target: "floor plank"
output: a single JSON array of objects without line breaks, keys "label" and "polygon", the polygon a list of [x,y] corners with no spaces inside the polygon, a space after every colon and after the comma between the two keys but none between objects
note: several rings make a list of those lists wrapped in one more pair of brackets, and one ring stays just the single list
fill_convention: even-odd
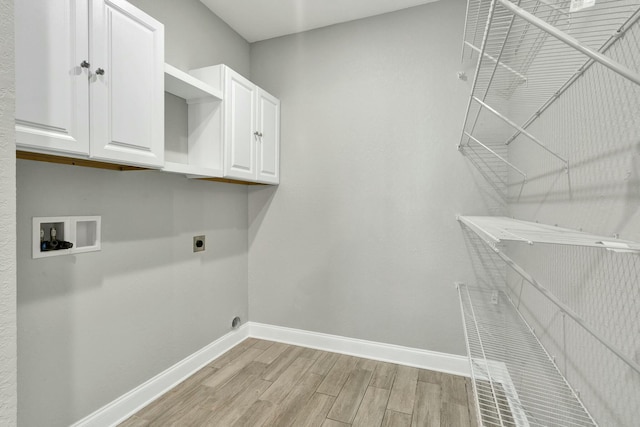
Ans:
[{"label": "floor plank", "polygon": [[363,427],[380,426],[384,418],[390,391],[387,389],[378,388],[370,386],[368,387],[352,424],[355,427]]},{"label": "floor plank", "polygon": [[218,387],[224,384],[251,362],[264,351],[259,349],[250,348],[246,350],[235,359],[217,371],[206,380],[203,384],[212,388]]},{"label": "floor plank", "polygon": [[256,340],[253,346],[251,347],[258,348],[264,350],[268,349],[270,347],[275,344],[274,342],[260,339],[256,339]]},{"label": "floor plank", "polygon": [[278,358],[283,352],[291,347],[289,345],[281,343],[275,343],[263,352],[264,353],[260,355],[256,358],[256,361],[267,364],[270,364]]},{"label": "floor plank", "polygon": [[354,357],[346,355],[340,355],[335,363],[326,376],[323,382],[318,388],[318,392],[334,396],[338,396],[344,383],[345,383],[351,372],[355,367],[358,361],[358,359]]},{"label": "floor plank", "polygon": [[274,361],[270,363],[263,377],[263,379],[271,381],[275,381],[279,377],[282,372],[286,370],[293,361],[297,359],[302,352],[303,348],[295,346],[288,346]]},{"label": "floor plank", "polygon": [[245,351],[255,344],[255,340],[250,339],[246,339],[219,357],[214,360],[210,365],[212,367],[221,368],[231,362],[238,357]]},{"label": "floor plank", "polygon": [[440,426],[445,427],[470,426],[469,417],[468,406],[459,404],[447,402],[442,402]]},{"label": "floor plank", "polygon": [[231,426],[236,427],[261,426],[270,417],[274,407],[272,402],[260,400],[256,400],[252,406]]},{"label": "floor plank", "polygon": [[403,413],[387,410],[385,416],[383,420],[382,427],[411,427],[411,415],[409,414]]},{"label": "floor plank", "polygon": [[416,398],[413,411],[411,427],[434,426],[440,426],[441,420],[441,386],[437,384],[429,383],[418,381],[416,391]]},{"label": "floor plank", "polygon": [[308,369],[314,362],[312,359],[310,359],[299,357],[292,362],[273,383],[260,397],[261,400],[269,401],[275,404],[280,403],[295,386],[299,380]]},{"label": "floor plank", "polygon": [[324,352],[320,352],[320,354],[313,366],[310,368],[310,372],[320,375],[325,376],[333,366],[337,360],[340,355],[336,353]]},{"label": "floor plank", "polygon": [[326,417],[335,400],[335,397],[319,393],[315,393],[309,400],[306,405],[302,408],[294,420],[293,425],[304,427],[320,427],[326,418]]},{"label": "floor plank", "polygon": [[359,408],[372,376],[373,372],[365,369],[355,369],[349,376],[332,407],[327,418],[349,424],[353,421]]},{"label": "floor plank", "polygon": [[211,416],[211,412],[207,409],[200,406],[193,406],[195,407],[187,408],[186,412],[178,414],[173,418],[168,419],[166,422],[171,426],[182,427],[193,426],[193,427],[206,425],[206,420]]},{"label": "floor plank", "polygon": [[201,369],[173,388],[171,391],[177,395],[188,392],[189,390],[193,388],[201,385],[201,383],[217,372],[217,368],[208,367]]},{"label": "floor plank", "polygon": [[170,391],[148,405],[135,414],[140,418],[149,421],[153,420],[161,415],[165,412],[171,409],[171,407],[178,402],[174,399],[175,394]]},{"label": "floor plank", "polygon": [[317,360],[320,355],[322,351],[316,349],[308,348],[303,348],[301,352],[298,357],[309,358],[307,359]]},{"label": "floor plank", "polygon": [[[319,375],[307,371],[303,378],[296,385],[287,396],[275,409],[273,415],[270,420],[265,423],[264,426],[283,427],[292,426],[298,414],[309,401],[324,378]],[[325,411],[323,418],[326,414]]]},{"label": "floor plank", "polygon": [[462,405],[467,405],[468,397],[466,389],[465,378],[451,375],[443,375],[441,384],[442,390],[442,398],[444,402],[450,403],[454,403]]},{"label": "floor plank", "polygon": [[244,390],[253,382],[258,378],[260,378],[265,365],[257,362],[251,362],[240,371],[226,383],[222,386],[212,390],[206,400],[202,405],[212,409],[218,406],[220,401],[232,398]]},{"label": "floor plank", "polygon": [[423,369],[419,369],[419,376],[418,380],[424,382],[442,385],[443,379],[448,374],[442,374],[444,373]]},{"label": "floor plank", "polygon": [[164,427],[169,426],[183,418],[191,411],[195,408],[200,406],[207,398],[210,390],[206,387],[200,386],[191,392],[190,392],[188,396],[177,402],[166,411],[149,423],[148,426],[153,427]]},{"label": "floor plank", "polygon": [[246,388],[231,398],[219,401],[219,404],[211,410],[211,416],[207,419],[205,424],[225,426],[231,425],[236,421],[241,418],[258,399],[262,393],[274,384],[264,380],[255,375],[253,379]]},{"label": "floor plank", "polygon": [[201,387],[201,382],[206,379],[218,370],[210,367],[205,367],[189,377],[160,398],[156,400],[146,407],[139,411],[137,415],[141,418],[149,421],[154,420],[177,405],[180,402],[189,398],[190,394],[194,392],[197,388]]},{"label": "floor plank", "polygon": [[396,373],[397,365],[395,364],[384,362],[377,362],[375,370],[370,385],[373,387],[389,390],[391,390]]},{"label": "floor plank", "polygon": [[376,367],[379,362],[369,359],[358,358],[358,361],[355,368],[371,371],[372,373],[374,372]]},{"label": "floor plank", "polygon": [[349,376],[337,397],[336,400],[327,417],[328,418],[350,424],[355,417],[361,402],[364,396],[372,375],[372,370],[358,369],[357,367]]},{"label": "floor plank", "polygon": [[328,418],[323,422],[322,427],[347,427],[350,425],[349,424],[336,421]]},{"label": "floor plank", "polygon": [[411,414],[413,410],[417,383],[419,370],[416,368],[404,366],[398,366],[394,383],[393,384],[389,400],[388,407],[389,410]]}]

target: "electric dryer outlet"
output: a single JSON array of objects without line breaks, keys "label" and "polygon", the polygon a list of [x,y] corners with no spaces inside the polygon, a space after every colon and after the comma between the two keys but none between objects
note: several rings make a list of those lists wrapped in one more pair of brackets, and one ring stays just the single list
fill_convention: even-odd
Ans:
[{"label": "electric dryer outlet", "polygon": [[194,236],[193,239],[193,252],[200,252],[205,250],[205,238],[204,234],[199,236]]}]

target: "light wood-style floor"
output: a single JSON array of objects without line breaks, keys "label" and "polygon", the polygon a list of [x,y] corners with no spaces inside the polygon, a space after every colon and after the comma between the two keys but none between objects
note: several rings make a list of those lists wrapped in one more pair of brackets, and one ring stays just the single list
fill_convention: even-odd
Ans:
[{"label": "light wood-style floor", "polygon": [[332,427],[359,426],[446,426],[465,427],[477,424],[473,408],[471,384],[466,378],[409,367],[250,338],[221,356],[120,425],[121,427],[166,426],[314,426]]}]

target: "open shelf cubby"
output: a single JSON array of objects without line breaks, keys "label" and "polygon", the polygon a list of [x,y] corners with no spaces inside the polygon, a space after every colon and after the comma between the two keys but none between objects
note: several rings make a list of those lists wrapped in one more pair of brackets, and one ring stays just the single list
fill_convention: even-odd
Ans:
[{"label": "open shelf cubby", "polygon": [[[165,165],[162,170],[166,172],[181,174],[196,178],[213,178],[222,176],[222,155],[221,150],[219,116],[221,110],[220,105],[223,96],[221,91],[186,73],[168,64],[165,64],[165,92],[174,97],[165,97]],[[203,111],[203,114],[194,114],[190,111],[198,104],[198,111]]]}]

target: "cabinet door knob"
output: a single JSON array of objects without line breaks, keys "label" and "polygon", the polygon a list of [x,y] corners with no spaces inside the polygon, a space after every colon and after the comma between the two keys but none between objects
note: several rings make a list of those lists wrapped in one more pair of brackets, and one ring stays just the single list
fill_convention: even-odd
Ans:
[{"label": "cabinet door knob", "polygon": [[256,137],[260,137],[260,138],[264,135],[261,132],[255,131],[254,134]]},{"label": "cabinet door knob", "polygon": [[83,60],[80,65],[83,68],[88,68],[90,67],[90,63],[85,60]]},{"label": "cabinet door knob", "polygon": [[104,75],[105,73],[104,69],[100,68],[99,68],[94,72],[98,75]]}]

